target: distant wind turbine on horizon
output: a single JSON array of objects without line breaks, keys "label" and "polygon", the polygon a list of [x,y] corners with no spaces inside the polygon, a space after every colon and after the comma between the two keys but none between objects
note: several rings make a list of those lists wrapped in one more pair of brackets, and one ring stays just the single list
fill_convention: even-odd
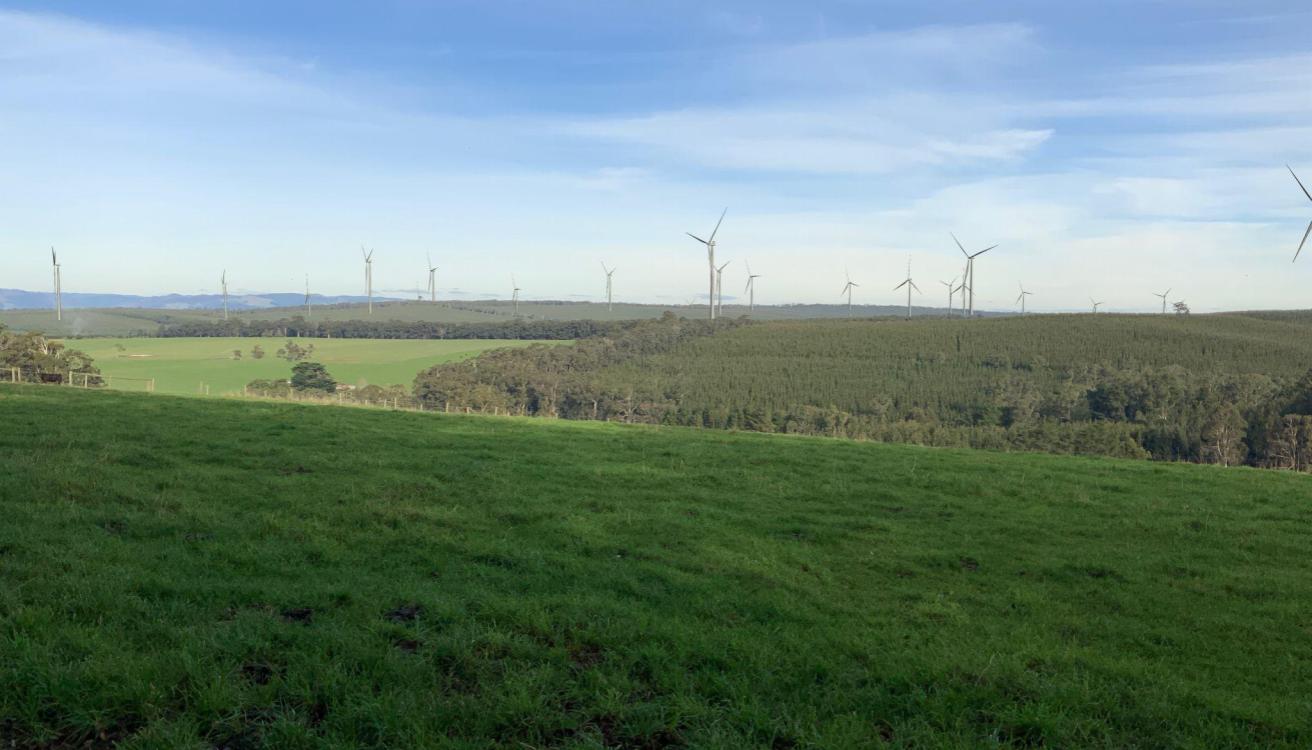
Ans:
[{"label": "distant wind turbine on horizon", "polygon": [[951,317],[953,310],[953,300],[955,296],[956,289],[955,287],[956,279],[955,277],[951,280],[946,282],[941,280],[938,282],[948,290],[948,302],[946,310],[947,317]]},{"label": "distant wind turbine on horizon", "polygon": [[1090,301],[1092,305],[1092,313],[1097,315],[1099,307],[1105,303],[1101,301],[1096,301],[1090,296]]},{"label": "distant wind turbine on horizon", "polygon": [[519,317],[519,293],[521,290],[518,286],[516,278],[512,273],[512,295],[513,313],[515,317]]},{"label": "distant wind turbine on horizon", "polygon": [[969,298],[969,304],[968,317],[973,318],[974,310],[974,264],[975,258],[984,254],[997,247],[996,244],[974,253],[968,253],[954,234],[950,233],[953,239],[966,259],[967,263],[964,282]]},{"label": "distant wind turbine on horizon", "polygon": [[606,281],[605,286],[608,311],[613,310],[613,275],[616,269],[607,267],[604,261],[601,264],[606,277]]},{"label": "distant wind turbine on horizon", "polygon": [[749,296],[749,315],[754,311],[754,299],[755,279],[762,276],[759,274],[753,274],[749,262],[745,262],[748,275],[747,282],[744,290]]},{"label": "distant wind turbine on horizon", "polygon": [[913,290],[918,293],[922,293],[912,279],[910,265],[910,260],[908,260],[907,269],[907,278],[893,289],[895,291],[904,287],[907,287],[907,319],[910,320],[912,315],[912,299],[911,295]]},{"label": "distant wind turbine on horizon", "polygon": [[722,212],[721,216],[708,239],[703,239],[689,232],[685,233],[706,246],[708,255],[709,279],[708,312],[710,321],[716,318],[716,279],[715,250],[716,244],[715,237],[727,211],[727,206]]},{"label": "distant wind turbine on horizon", "polygon": [[1155,296],[1159,297],[1162,302],[1162,306],[1161,310],[1162,314],[1166,314],[1167,302],[1167,296],[1170,294],[1171,290],[1169,287],[1165,292],[1161,293],[1151,293]]},{"label": "distant wind turbine on horizon", "polygon": [[368,301],[368,314],[372,316],[372,258],[374,251],[370,250],[366,252],[365,248],[362,245],[361,250],[365,265],[365,273],[366,289]]},{"label": "distant wind turbine on horizon", "polygon": [[1022,282],[1019,286],[1020,292],[1016,300],[1021,306],[1021,313],[1023,317],[1026,313],[1026,299],[1028,296],[1032,296],[1033,293],[1025,290]]},{"label": "distant wind turbine on horizon", "polygon": [[438,267],[433,265],[431,259],[431,253],[426,253],[428,276],[428,291],[430,295],[430,303],[436,304],[436,292],[435,273]]},{"label": "distant wind turbine on horizon", "polygon": [[847,294],[848,319],[852,319],[852,289],[859,287],[858,283],[852,281],[850,277],[850,273],[845,269],[846,283],[839,295]]},{"label": "distant wind turbine on horizon", "polygon": [[715,268],[715,273],[716,317],[722,316],[722,276],[724,269],[733,261],[726,261],[725,263]]},{"label": "distant wind turbine on horizon", "polygon": [[53,287],[55,302],[56,317],[57,321],[62,321],[62,281],[61,264],[57,261],[57,257],[54,249],[52,245],[51,249],[53,282]]},{"label": "distant wind turbine on horizon", "polygon": [[224,320],[229,320],[228,290],[228,286],[226,280],[226,268],[221,275],[221,287],[223,310]]},{"label": "distant wind turbine on horizon", "polygon": [[307,319],[311,317],[312,313],[310,291],[308,273],[305,276],[305,290],[304,303],[306,311],[306,315]]}]

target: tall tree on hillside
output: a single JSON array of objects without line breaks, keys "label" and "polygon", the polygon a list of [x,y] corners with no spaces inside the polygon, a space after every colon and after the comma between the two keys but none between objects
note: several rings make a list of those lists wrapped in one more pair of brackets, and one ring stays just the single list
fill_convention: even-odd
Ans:
[{"label": "tall tree on hillside", "polygon": [[293,366],[290,383],[293,389],[300,392],[315,391],[327,393],[335,392],[337,388],[337,383],[327,371],[323,364],[312,362],[301,362]]}]

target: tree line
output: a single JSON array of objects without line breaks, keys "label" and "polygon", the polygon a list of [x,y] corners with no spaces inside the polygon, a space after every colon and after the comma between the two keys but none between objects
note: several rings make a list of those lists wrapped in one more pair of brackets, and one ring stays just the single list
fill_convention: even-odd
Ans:
[{"label": "tree line", "polygon": [[163,338],[190,337],[278,337],[376,339],[485,339],[568,340],[618,334],[637,321],[576,320],[572,321],[526,320],[451,323],[389,320],[385,321],[350,320],[332,321],[309,320],[299,317],[274,320],[191,321],[163,325],[152,335]]},{"label": "tree line", "polygon": [[978,321],[820,321],[750,324],[721,320],[717,326],[667,317],[569,346],[489,351],[473,359],[431,367],[416,378],[412,394],[428,408],[817,435],[929,445],[1039,451],[1311,470],[1312,466],[1312,373],[1303,369],[1312,358],[1306,326],[1241,317],[1049,316]]}]

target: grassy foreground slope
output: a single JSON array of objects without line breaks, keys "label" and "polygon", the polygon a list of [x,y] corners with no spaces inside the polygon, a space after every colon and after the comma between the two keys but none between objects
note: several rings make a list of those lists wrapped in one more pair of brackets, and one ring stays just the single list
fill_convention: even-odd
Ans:
[{"label": "grassy foreground slope", "polygon": [[1238,469],[942,450],[721,432],[402,413],[79,391],[54,387],[0,385],[0,744],[6,747],[368,747],[764,747],[1306,747],[1312,740],[1312,563],[1308,555],[1312,484],[1306,476]]}]

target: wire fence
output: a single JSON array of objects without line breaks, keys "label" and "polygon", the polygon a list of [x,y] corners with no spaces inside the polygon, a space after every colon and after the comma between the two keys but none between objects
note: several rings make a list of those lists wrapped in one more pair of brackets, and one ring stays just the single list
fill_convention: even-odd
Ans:
[{"label": "wire fence", "polygon": [[106,388],[155,392],[155,378],[135,378],[74,371],[51,371],[32,366],[13,366],[0,369],[0,382],[21,383],[70,386],[85,389]]}]

